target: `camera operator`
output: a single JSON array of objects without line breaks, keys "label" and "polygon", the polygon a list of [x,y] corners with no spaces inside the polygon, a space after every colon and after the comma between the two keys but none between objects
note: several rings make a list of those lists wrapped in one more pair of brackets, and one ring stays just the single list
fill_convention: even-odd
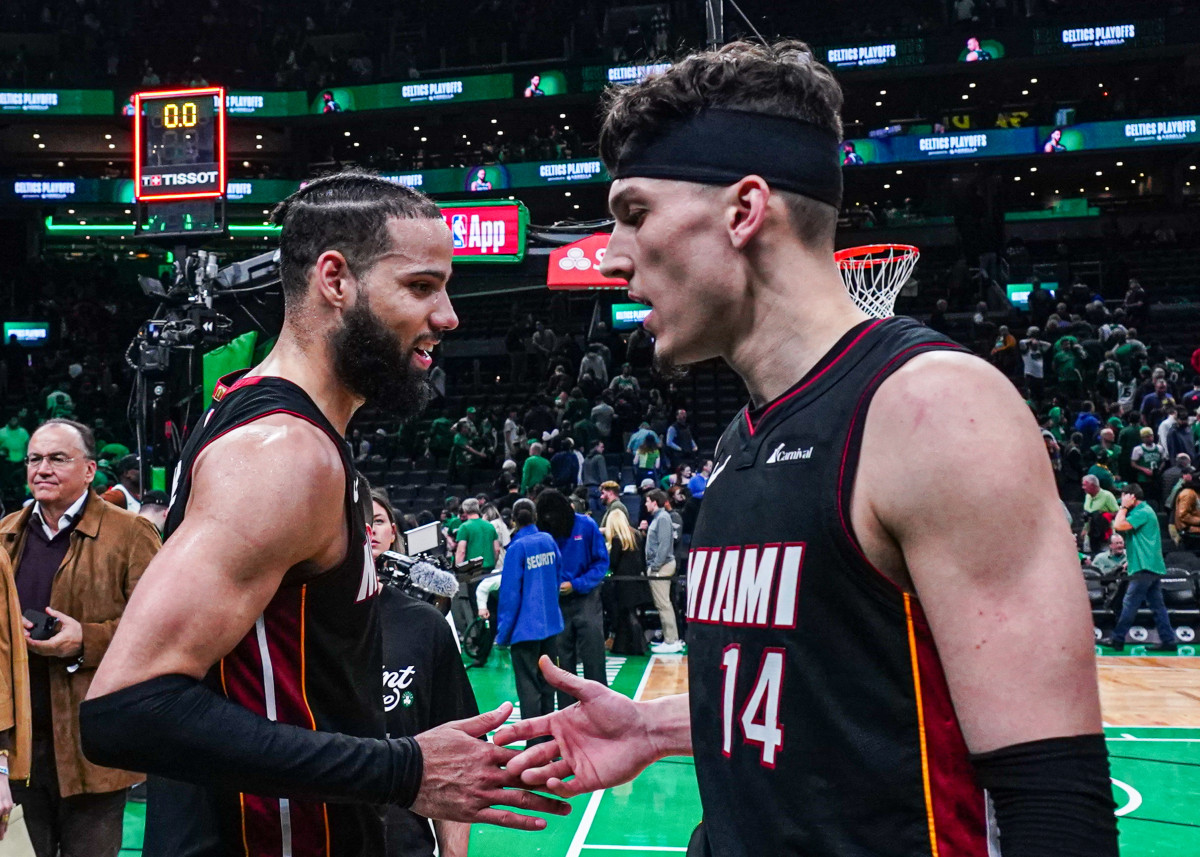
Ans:
[{"label": "camera operator", "polygon": [[[388,575],[381,574],[381,609],[383,648],[383,700],[389,738],[412,736],[441,724],[477,715],[478,706],[464,670],[452,632],[441,611],[401,590]],[[433,857],[436,837],[437,852],[444,857],[467,857],[470,824],[436,820],[431,830],[429,820],[397,805],[388,805],[385,810],[387,857]],[[381,556],[395,545],[398,533],[393,509],[381,491],[372,492],[371,552],[379,569]]]}]

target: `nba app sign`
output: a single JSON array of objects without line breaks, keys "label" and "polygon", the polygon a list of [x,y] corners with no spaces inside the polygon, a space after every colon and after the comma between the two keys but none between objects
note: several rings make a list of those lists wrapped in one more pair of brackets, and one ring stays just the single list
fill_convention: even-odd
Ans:
[{"label": "nba app sign", "polygon": [[455,261],[520,261],[524,254],[525,234],[527,215],[524,205],[516,201],[478,205],[441,205],[442,215],[451,232]]}]

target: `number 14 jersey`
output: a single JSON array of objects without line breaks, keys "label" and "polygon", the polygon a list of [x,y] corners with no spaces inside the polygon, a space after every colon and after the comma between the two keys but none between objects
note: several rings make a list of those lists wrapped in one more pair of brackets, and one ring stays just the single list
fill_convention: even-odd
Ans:
[{"label": "number 14 jersey", "polygon": [[708,842],[715,857],[901,857],[989,857],[986,799],[976,782],[932,638],[918,602],[876,571],[862,555],[848,520],[866,411],[880,383],[921,352],[959,348],[911,319],[895,318],[857,325],[792,389],[762,409],[741,411],[720,439],[693,540],[687,579],[690,702],[694,750]]}]

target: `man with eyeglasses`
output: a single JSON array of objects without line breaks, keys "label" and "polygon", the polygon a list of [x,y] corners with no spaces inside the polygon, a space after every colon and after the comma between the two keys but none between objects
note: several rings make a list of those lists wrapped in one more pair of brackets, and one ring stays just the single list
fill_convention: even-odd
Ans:
[{"label": "man with eyeglasses", "polygon": [[92,765],[80,751],[78,710],[118,624],[132,590],[161,543],[152,522],[103,501],[91,488],[96,469],[95,440],[89,427],[67,419],[53,419],[34,431],[23,463],[34,503],[0,521],[0,545],[12,560],[21,611],[38,610],[54,620],[53,632],[46,640],[32,621],[24,620],[29,659],[33,746],[31,779],[12,783],[13,799],[22,806],[36,856],[117,855],[120,849],[126,788],[143,779],[141,775]]}]

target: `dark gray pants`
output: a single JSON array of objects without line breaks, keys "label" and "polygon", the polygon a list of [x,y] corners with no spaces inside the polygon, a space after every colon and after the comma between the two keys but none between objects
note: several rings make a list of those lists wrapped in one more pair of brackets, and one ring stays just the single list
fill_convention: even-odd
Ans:
[{"label": "dark gray pants", "polygon": [[15,803],[22,806],[26,825],[37,857],[117,857],[121,846],[126,790],[61,798],[52,741],[36,740],[33,745],[30,785],[17,781],[10,784]]},{"label": "dark gray pants", "polygon": [[[598,587],[585,595],[571,595],[560,599],[560,607],[564,622],[564,630],[558,635],[559,666],[574,675],[578,661],[582,661],[584,678],[606,685],[603,609],[600,588]],[[560,710],[574,703],[576,698],[559,691],[558,696],[558,706]]]},{"label": "dark gray pants", "polygon": [[[557,636],[543,639],[512,643],[510,647],[510,655],[522,720],[554,713],[554,690],[545,679],[538,666],[539,659],[544,654],[557,664]],[[541,742],[549,738],[538,738],[527,741],[529,745]]]}]

